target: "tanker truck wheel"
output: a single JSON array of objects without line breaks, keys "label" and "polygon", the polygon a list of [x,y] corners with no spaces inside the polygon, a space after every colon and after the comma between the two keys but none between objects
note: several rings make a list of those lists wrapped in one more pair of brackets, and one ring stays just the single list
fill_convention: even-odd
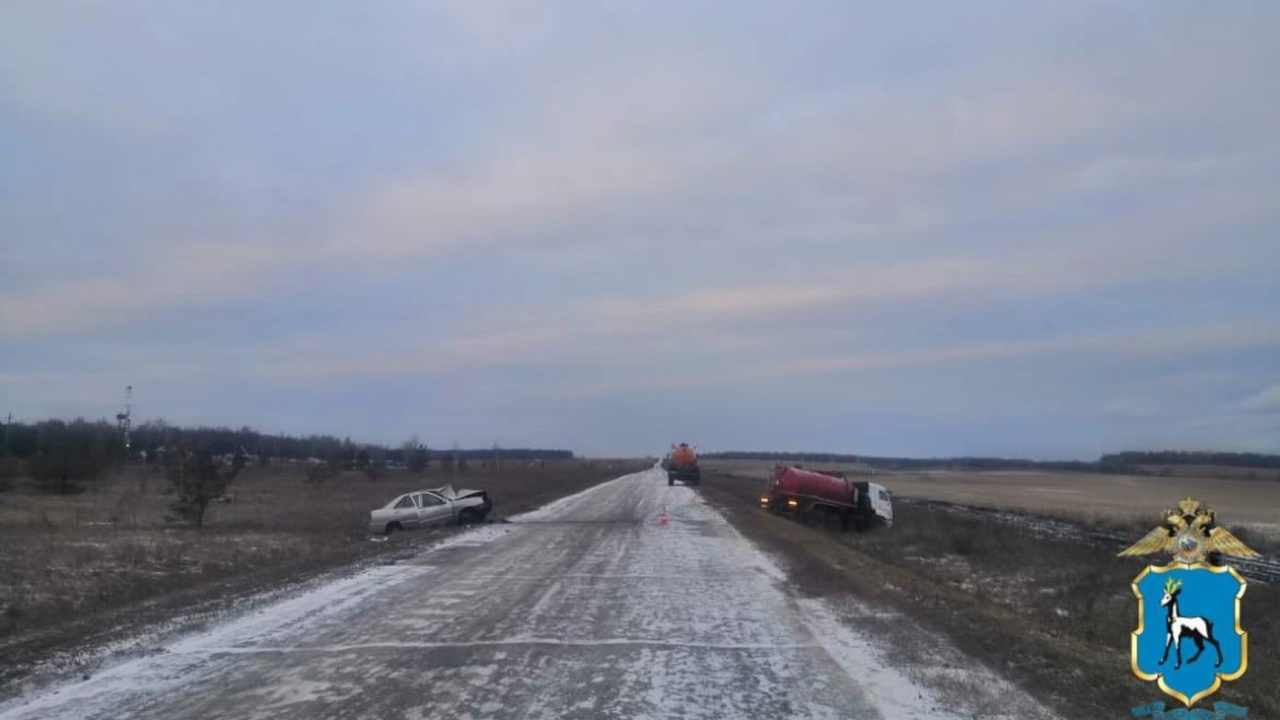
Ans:
[{"label": "tanker truck wheel", "polygon": [[832,529],[833,520],[838,521],[838,513],[829,508],[823,507],[820,518],[820,526],[824,531],[828,531]]},{"label": "tanker truck wheel", "polygon": [[805,517],[804,524],[810,528],[824,529],[827,515],[827,507],[812,503],[808,503],[805,508]]}]

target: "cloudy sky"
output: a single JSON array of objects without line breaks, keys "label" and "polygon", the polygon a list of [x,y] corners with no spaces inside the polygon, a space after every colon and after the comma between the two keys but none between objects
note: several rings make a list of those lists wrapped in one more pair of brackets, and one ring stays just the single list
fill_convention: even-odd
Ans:
[{"label": "cloudy sky", "polygon": [[20,419],[114,415],[130,382],[138,417],[398,442],[416,431],[429,445],[551,445],[590,454],[655,453],[682,438],[707,449],[833,450],[871,454],[996,454],[1079,459],[1118,449],[1168,447],[1280,451],[1280,4],[1268,2],[883,2],[283,2],[75,2],[18,0],[0,5],[0,406]]}]

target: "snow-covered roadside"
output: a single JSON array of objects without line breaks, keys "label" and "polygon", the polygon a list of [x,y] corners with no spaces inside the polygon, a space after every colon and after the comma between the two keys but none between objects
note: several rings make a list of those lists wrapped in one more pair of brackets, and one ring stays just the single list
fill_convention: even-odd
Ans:
[{"label": "snow-covered roadside", "polygon": [[[826,651],[852,676],[858,678],[887,718],[921,718],[980,717],[986,720],[1060,720],[1060,716],[986,667],[974,662],[935,636],[926,661],[907,667],[891,667],[887,643],[868,634],[853,631],[849,625],[851,618],[876,616],[878,620],[907,624],[910,620],[896,613],[875,612],[859,607],[857,616],[841,612],[823,600],[807,599],[798,601],[808,625]],[[963,688],[963,695],[940,692],[939,687]]]},{"label": "snow-covered roadside", "polygon": [[[164,652],[167,645],[219,629],[229,623],[283,607],[299,607],[291,604],[301,599],[338,593],[350,584],[377,584],[379,576],[387,574],[386,565],[394,563],[399,553],[392,552],[390,563],[386,555],[363,559],[351,565],[328,570],[301,581],[293,581],[227,598],[211,598],[205,603],[139,629],[123,637],[107,642],[60,651],[30,665],[28,679],[15,687],[7,687],[4,695],[0,695],[0,712],[26,697],[62,686],[78,684],[86,677],[99,675],[103,668]],[[468,528],[409,551],[417,552],[489,541],[508,532],[499,525]],[[16,691],[17,697],[6,697]]]},{"label": "snow-covered roadside", "polygon": [[[974,704],[990,706],[997,703],[1008,711],[997,714],[985,712],[980,716],[990,720],[1060,720],[1058,715],[987,668],[971,660],[939,638],[933,637],[926,663],[905,667],[895,667],[891,662],[889,649],[885,641],[850,624],[849,613],[841,612],[825,600],[797,598],[798,615],[819,646],[840,666],[844,673],[857,682],[886,719],[921,720],[957,720],[974,717]],[[736,564],[755,569],[781,582],[788,580],[786,574],[773,559],[742,535],[699,495],[698,500],[708,511],[725,522],[740,541],[734,544]],[[982,697],[948,698],[936,688],[943,685],[980,688]],[[909,620],[896,613],[878,612],[877,619],[907,624]],[[874,613],[865,608],[858,608],[858,615],[865,617]]]},{"label": "snow-covered roadside", "polygon": [[[327,570],[301,581],[296,580],[230,597],[209,599],[197,606],[148,625],[118,639],[57,652],[27,666],[28,675],[21,683],[8,686],[0,694],[0,711],[33,696],[61,687],[79,685],[85,676],[101,676],[105,668],[162,653],[174,643],[217,630],[225,625],[266,612],[275,613],[298,607],[294,602],[309,597],[334,598],[346,587],[387,583],[390,577],[409,577],[400,571],[388,572],[383,566],[405,558],[408,553],[417,554],[452,548],[487,544],[513,531],[513,527],[504,522],[451,531],[444,537],[405,548],[358,561],[351,565]],[[623,476],[590,487],[577,493],[557,499],[541,507],[507,519],[536,521],[549,519],[597,487],[611,484],[632,476]],[[386,537],[370,538],[385,541]]]},{"label": "snow-covered roadside", "polygon": [[[151,648],[149,654],[107,666],[82,680],[56,682],[47,687],[27,686],[22,695],[0,704],[0,720],[14,716],[39,717],[39,711],[65,705],[81,698],[88,700],[98,696],[109,696],[143,690],[162,691],[202,676],[202,667],[209,658],[199,650],[235,646],[254,640],[264,640],[292,630],[301,624],[342,610],[373,594],[433,570],[426,567],[381,566],[369,568],[344,578],[320,583],[301,594],[273,602],[231,620],[174,639],[164,646]],[[103,660],[125,651],[138,651],[139,639],[130,639],[101,650]]]},{"label": "snow-covered roadside", "polygon": [[[19,695],[0,702],[0,720],[19,714],[29,718],[43,708],[61,706],[77,696],[109,695],[137,690],[160,691],[200,678],[210,652],[266,641],[295,631],[301,626],[345,610],[363,600],[435,571],[431,566],[399,563],[368,566],[359,569],[345,568],[325,574],[300,586],[263,591],[236,603],[246,610],[223,612],[212,618],[188,615],[179,616],[139,634],[76,654],[73,658],[60,658],[39,669],[19,690]],[[421,546],[414,553],[419,556],[442,550],[485,545],[520,529],[514,522],[474,526]],[[516,521],[550,520],[594,490],[633,476],[623,476],[556,500],[529,512],[507,518]],[[68,677],[67,666],[89,669]]]}]

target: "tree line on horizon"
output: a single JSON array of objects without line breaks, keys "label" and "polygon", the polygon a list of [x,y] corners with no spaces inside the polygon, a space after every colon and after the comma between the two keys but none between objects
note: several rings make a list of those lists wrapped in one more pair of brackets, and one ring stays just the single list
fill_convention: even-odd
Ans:
[{"label": "tree line on horizon", "polygon": [[1273,454],[1200,451],[1181,451],[1165,450],[1163,451],[1126,451],[1102,456],[1099,462],[1135,465],[1216,465],[1247,468],[1268,469],[1280,469],[1280,455]]},{"label": "tree line on horizon", "polygon": [[[264,433],[247,426],[239,428],[201,426],[187,427],[172,425],[161,419],[143,421],[131,429],[131,454],[139,458],[159,454],[167,447],[184,447],[229,456],[241,452],[260,457],[300,460],[314,458],[333,463],[354,462],[362,451],[370,457],[399,458],[409,444],[426,451],[415,435],[405,444],[395,447],[371,443],[354,442],[348,437],[314,434],[302,436]],[[96,454],[115,459],[124,457],[123,437],[117,425],[104,419],[93,421],[78,418],[71,421],[53,419],[30,423],[17,422],[6,424],[0,455],[23,459],[37,458],[51,450],[74,451],[83,454]],[[434,449],[435,454],[476,460],[493,458],[562,460],[575,458],[571,450],[534,448]]]},{"label": "tree line on horizon", "polygon": [[949,469],[972,470],[1041,470],[1128,474],[1147,474],[1146,465],[1213,465],[1260,469],[1280,469],[1280,455],[1205,451],[1128,451],[1103,455],[1096,461],[1036,461],[1026,459],[970,456],[921,458],[856,455],[845,453],[818,453],[739,451],[699,453],[703,459],[758,460],[793,463],[857,463],[876,469],[895,470]]},{"label": "tree line on horizon", "polygon": [[[237,429],[222,427],[180,427],[162,420],[149,420],[131,428],[128,458],[121,428],[105,419],[91,421],[79,418],[69,421],[54,419],[30,423],[6,422],[0,442],[0,491],[12,488],[16,478],[29,477],[44,491],[67,494],[83,491],[83,482],[95,480],[108,469],[129,460],[170,467],[175,458],[207,465],[213,459],[227,466],[312,461],[334,471],[344,468],[362,469],[375,479],[390,466],[402,466],[416,473],[426,469],[433,460],[441,469],[466,471],[470,462],[547,460],[573,460],[573,452],[559,449],[507,448],[429,450],[415,435],[398,447],[353,442],[350,438],[327,435],[290,436],[263,433],[247,426]],[[199,465],[197,475],[209,469]]]}]

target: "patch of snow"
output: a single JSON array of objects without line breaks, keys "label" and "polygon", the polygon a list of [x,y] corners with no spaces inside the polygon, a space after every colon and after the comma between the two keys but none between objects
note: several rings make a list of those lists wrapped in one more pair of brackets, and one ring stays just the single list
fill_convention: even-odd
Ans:
[{"label": "patch of snow", "polygon": [[875,706],[880,709],[885,718],[909,720],[961,720],[962,716],[955,714],[946,708],[946,703],[931,690],[915,682],[905,673],[888,665],[883,652],[870,640],[854,632],[837,619],[825,602],[818,600],[798,600],[806,623],[824,649],[851,678],[855,678],[866,690]]},{"label": "patch of snow", "polygon": [[600,647],[621,646],[642,646],[664,648],[709,650],[749,650],[800,649],[817,647],[814,643],[742,642],[704,642],[623,637],[579,640],[558,638],[516,636],[494,640],[480,640],[449,642],[411,641],[392,641],[353,643],[340,645],[310,645],[302,647],[251,645],[222,647],[203,645],[189,649],[174,648],[171,652],[176,654],[184,652],[195,655],[236,655],[302,653],[346,653],[353,650],[384,649],[435,649],[522,646]]},{"label": "patch of snow", "polygon": [[577,504],[588,495],[637,477],[651,473],[651,470],[620,477],[591,487],[572,495],[566,496],[534,510],[508,517],[511,522],[538,522],[558,519],[564,514],[565,510]]},{"label": "patch of snow", "polygon": [[44,717],[46,711],[64,707],[69,703],[87,703],[97,707],[109,706],[116,699],[130,697],[142,692],[153,693],[173,689],[202,675],[203,662],[212,654],[267,641],[292,631],[304,624],[344,610],[379,592],[435,570],[427,566],[406,566],[373,567],[346,578],[324,584],[302,595],[278,602],[216,627],[179,639],[156,655],[133,659],[99,672],[90,682],[65,684],[33,697],[20,696],[6,703],[0,703],[0,719]]},{"label": "patch of snow", "polygon": [[512,529],[505,525],[483,525],[470,528],[428,545],[424,548],[423,552],[462,547],[476,547],[488,544],[510,533]]},{"label": "patch of snow", "polygon": [[[856,632],[847,622],[850,616],[848,612],[839,613],[823,600],[799,600],[799,604],[806,610],[805,616],[820,642],[846,670],[865,678],[886,718],[944,718],[980,716],[986,720],[1059,720],[1059,716],[1039,702],[983,665],[976,663],[941,639],[929,638],[933,642],[925,656],[905,667],[888,668],[887,658],[891,649],[884,641],[869,639]],[[958,700],[940,696],[934,686],[952,687],[960,686],[969,690]],[[900,614],[889,613],[908,626],[910,621]],[[865,615],[867,611],[854,601],[855,612]],[[1005,708],[1004,712],[992,714],[989,708],[994,706]],[[875,612],[876,617],[883,617],[885,613]]]}]

